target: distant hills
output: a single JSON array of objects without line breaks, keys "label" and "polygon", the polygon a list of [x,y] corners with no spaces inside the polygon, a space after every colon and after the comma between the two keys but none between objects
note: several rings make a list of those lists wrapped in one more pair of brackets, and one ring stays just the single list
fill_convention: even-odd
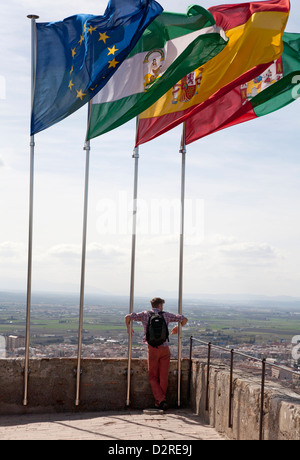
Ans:
[{"label": "distant hills", "polygon": [[[300,297],[295,297],[283,295],[279,296],[272,296],[249,294],[188,294],[184,296],[183,302],[186,306],[191,305],[195,306],[195,304],[203,305],[207,304],[221,306],[246,306],[276,308],[285,306],[289,308],[300,308]],[[32,292],[32,304],[52,304],[79,305],[79,293],[53,292]],[[129,295],[116,295],[108,293],[93,293],[87,292],[85,296],[85,304],[97,305],[100,303],[124,306],[129,306]],[[145,306],[149,307],[149,300],[156,295],[163,297],[168,305],[177,305],[178,300],[174,293],[160,292],[156,294],[154,293],[148,295],[135,297],[135,305]],[[13,303],[26,304],[26,292],[20,291],[0,291],[0,303],[6,302]]]}]

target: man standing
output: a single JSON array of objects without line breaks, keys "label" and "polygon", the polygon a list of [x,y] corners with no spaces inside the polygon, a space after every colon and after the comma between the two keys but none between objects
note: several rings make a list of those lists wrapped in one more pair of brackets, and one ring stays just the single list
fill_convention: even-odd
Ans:
[{"label": "man standing", "polygon": [[[166,396],[168,385],[168,375],[170,359],[170,352],[168,344],[168,339],[163,344],[157,347],[154,347],[148,344],[148,372],[149,380],[155,400],[155,407],[165,410],[167,409]],[[183,327],[187,323],[188,319],[182,315],[170,313],[171,312],[163,312],[163,304],[166,302],[160,298],[151,299],[152,311],[155,315],[162,311],[167,327],[170,322],[180,322]],[[148,322],[151,315],[150,311],[144,311],[137,313],[132,313],[125,316],[125,322],[128,334],[129,332],[129,326],[131,321],[137,321],[142,322],[145,334],[143,339],[143,343],[148,343],[146,338]],[[171,335],[175,334],[179,331],[177,325],[171,330]]]}]

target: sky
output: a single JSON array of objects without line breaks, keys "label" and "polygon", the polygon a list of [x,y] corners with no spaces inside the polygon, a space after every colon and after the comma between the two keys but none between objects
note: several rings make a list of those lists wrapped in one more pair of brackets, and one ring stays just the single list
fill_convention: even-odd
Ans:
[{"label": "sky", "polygon": [[[244,294],[300,297],[300,156],[299,151],[300,107],[298,99],[287,107],[269,115],[208,136],[187,146],[186,163],[186,212],[184,244],[183,297],[210,295],[240,295]],[[106,0],[80,2],[75,0],[12,0],[1,5],[0,30],[1,58],[0,75],[0,291],[26,291],[27,278],[30,159],[29,137],[31,84],[30,75],[30,23],[27,14],[37,14],[42,22],[60,20],[77,13],[104,14]],[[87,121],[87,108],[83,107],[68,118],[35,136],[32,285],[32,291],[80,293],[85,163],[84,141]],[[135,119],[113,131],[91,140],[85,289],[87,293],[129,295],[132,229],[132,198],[133,192]],[[140,147],[136,249],[135,296],[177,297],[179,282],[179,215],[181,168],[180,140],[182,127],[178,127]],[[290,17],[286,28],[287,32],[300,32],[300,1],[292,0]],[[161,0],[164,10],[185,13],[190,0]],[[203,0],[200,4],[205,8],[230,2]]]}]

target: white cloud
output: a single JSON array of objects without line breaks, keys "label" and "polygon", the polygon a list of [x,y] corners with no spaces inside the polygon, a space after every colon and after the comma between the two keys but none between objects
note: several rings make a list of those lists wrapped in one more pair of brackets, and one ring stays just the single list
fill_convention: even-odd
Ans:
[{"label": "white cloud", "polygon": [[269,245],[265,243],[243,242],[238,242],[230,245],[224,246],[219,249],[220,253],[225,257],[227,263],[231,261],[233,264],[259,266],[274,264],[278,260],[284,259],[280,252],[276,248]]},{"label": "white cloud", "polygon": [[190,252],[195,251],[191,257],[195,260],[206,258],[216,263],[225,265],[229,267],[231,266],[238,267],[242,266],[257,267],[264,267],[267,265],[273,265],[286,259],[279,249],[267,243],[250,241],[242,241],[237,238],[238,237],[217,234],[203,239],[198,246],[192,244],[192,238],[189,243]]},{"label": "white cloud", "polygon": [[64,260],[65,262],[69,262],[73,260],[75,257],[75,259],[79,259],[81,255],[81,251],[80,246],[69,244],[59,244],[49,249],[48,254],[51,256]]},{"label": "white cloud", "polygon": [[22,258],[23,259],[25,254],[26,254],[24,245],[20,243],[8,241],[7,241],[0,243],[0,257],[2,260],[5,259],[18,259]]},{"label": "white cloud", "polygon": [[296,278],[295,273],[290,273],[291,254],[281,248],[272,246],[268,243],[257,241],[247,241],[231,235],[214,234],[197,245],[186,245],[185,250],[184,276],[185,293],[233,293],[239,294],[248,293],[275,295],[282,293],[282,289],[286,289],[293,295],[297,295],[297,289],[293,288]]},{"label": "white cloud", "polygon": [[[124,258],[128,258],[129,255],[127,250],[117,246],[107,245],[103,245],[96,242],[92,242],[87,244],[86,249],[86,256],[89,261],[94,260],[98,260],[100,264],[103,262],[113,264],[118,261],[122,261]],[[50,257],[54,257],[60,260],[65,263],[72,263],[73,259],[79,260],[82,256],[82,248],[80,245],[70,244],[61,244],[53,246],[49,249],[47,253]]]},{"label": "white cloud", "polygon": [[113,264],[117,262],[121,262],[125,260],[127,261],[129,256],[129,252],[125,249],[121,247],[114,245],[105,245],[95,242],[87,244],[87,256],[91,259],[97,259],[100,263],[105,260],[105,263]]}]

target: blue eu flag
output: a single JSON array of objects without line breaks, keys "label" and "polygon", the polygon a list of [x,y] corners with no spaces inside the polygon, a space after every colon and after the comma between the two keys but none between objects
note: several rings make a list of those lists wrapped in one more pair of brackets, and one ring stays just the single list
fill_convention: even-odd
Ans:
[{"label": "blue eu flag", "polygon": [[37,33],[36,39],[37,47],[36,72],[34,84],[34,93],[31,120],[31,136],[62,120],[81,107],[100,91],[119,67],[135,45],[146,28],[164,9],[154,0],[110,0],[104,15],[100,16],[81,14],[67,18],[61,22],[43,23],[36,23]]}]

